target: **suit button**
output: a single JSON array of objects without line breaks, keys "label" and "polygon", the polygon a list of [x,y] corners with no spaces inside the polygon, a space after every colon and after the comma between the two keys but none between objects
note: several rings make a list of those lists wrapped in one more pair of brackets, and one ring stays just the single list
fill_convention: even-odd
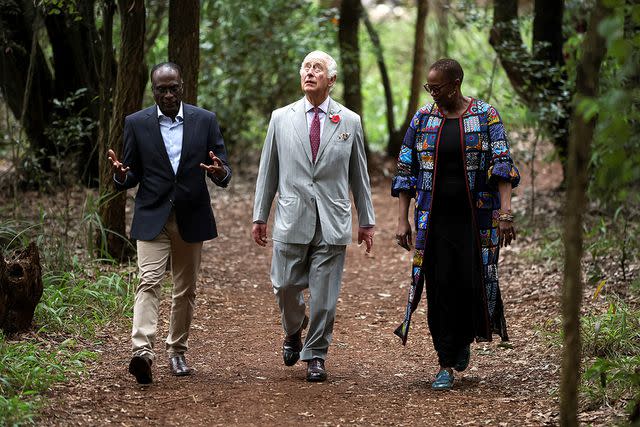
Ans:
[{"label": "suit button", "polygon": [[315,202],[315,197],[311,197],[310,201],[313,202]]}]

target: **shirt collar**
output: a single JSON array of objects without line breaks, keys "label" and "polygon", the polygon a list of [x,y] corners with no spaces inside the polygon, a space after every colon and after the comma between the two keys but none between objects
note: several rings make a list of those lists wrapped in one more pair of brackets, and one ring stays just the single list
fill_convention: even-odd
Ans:
[{"label": "shirt collar", "polygon": [[[178,118],[182,121],[184,116],[183,115],[183,104],[181,101],[180,104],[179,110],[176,116],[176,121]],[[160,109],[159,106],[155,106],[157,107],[157,115],[159,119],[163,117],[168,117],[163,114]]]},{"label": "shirt collar", "polygon": [[[327,113],[330,100],[330,96],[326,96],[328,97],[318,106],[321,111],[322,112],[326,114]],[[314,108],[314,107],[309,101],[305,95],[304,99],[305,107],[305,112],[308,112]]]}]

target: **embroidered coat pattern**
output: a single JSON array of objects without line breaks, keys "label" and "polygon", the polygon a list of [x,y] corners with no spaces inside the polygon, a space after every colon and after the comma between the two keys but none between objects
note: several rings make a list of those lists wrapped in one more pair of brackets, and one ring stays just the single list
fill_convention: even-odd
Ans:
[{"label": "embroidered coat pattern", "polygon": [[[511,157],[507,135],[498,111],[486,102],[472,98],[469,106],[460,118],[461,138],[461,152],[466,176],[467,190],[473,210],[473,218],[482,260],[482,278],[484,289],[484,306],[491,331],[500,335],[503,341],[508,339],[498,281],[498,262],[499,252],[498,221],[500,202],[497,183],[502,180],[511,183],[513,188],[519,184],[520,175]],[[405,192],[415,199],[415,219],[416,232],[415,251],[412,264],[412,277],[404,321],[394,332],[406,344],[412,314],[420,301],[424,282],[423,261],[425,256],[430,256],[425,251],[428,235],[429,219],[436,180],[436,155],[444,116],[435,103],[420,108],[414,116],[405,135],[398,158],[397,172],[393,179],[391,194],[397,198],[400,192]],[[479,340],[492,340],[488,337],[475,337]]]}]

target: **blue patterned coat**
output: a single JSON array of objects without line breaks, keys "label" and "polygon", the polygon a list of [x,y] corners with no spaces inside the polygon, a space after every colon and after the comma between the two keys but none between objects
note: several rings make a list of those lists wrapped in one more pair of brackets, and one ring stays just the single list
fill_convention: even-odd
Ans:
[{"label": "blue patterned coat", "polygon": [[[472,98],[468,108],[461,117],[461,154],[464,146],[464,164],[468,194],[473,207],[473,219],[482,258],[482,276],[487,320],[491,331],[500,335],[503,340],[508,339],[499,287],[497,266],[499,253],[498,232],[500,198],[497,186],[498,181],[508,181],[516,188],[521,177],[510,156],[508,138],[497,110],[486,102]],[[397,173],[393,179],[391,194],[397,198],[400,192],[405,192],[415,199],[415,215],[416,237],[412,271],[412,281],[404,321],[395,331],[405,345],[407,339],[411,317],[421,297],[424,281],[423,262],[428,235],[429,217],[434,192],[437,149],[444,117],[436,104],[427,104],[415,114],[405,135],[398,158]],[[480,340],[492,340],[488,337],[476,337]]]}]

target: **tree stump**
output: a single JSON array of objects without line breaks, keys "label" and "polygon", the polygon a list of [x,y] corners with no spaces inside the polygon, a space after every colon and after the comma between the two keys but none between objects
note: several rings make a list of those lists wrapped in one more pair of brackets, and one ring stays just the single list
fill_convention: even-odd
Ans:
[{"label": "tree stump", "polygon": [[30,329],[35,309],[41,298],[43,291],[41,268],[38,248],[33,241],[25,250],[15,251],[6,261],[0,252],[0,327],[8,334]]}]

